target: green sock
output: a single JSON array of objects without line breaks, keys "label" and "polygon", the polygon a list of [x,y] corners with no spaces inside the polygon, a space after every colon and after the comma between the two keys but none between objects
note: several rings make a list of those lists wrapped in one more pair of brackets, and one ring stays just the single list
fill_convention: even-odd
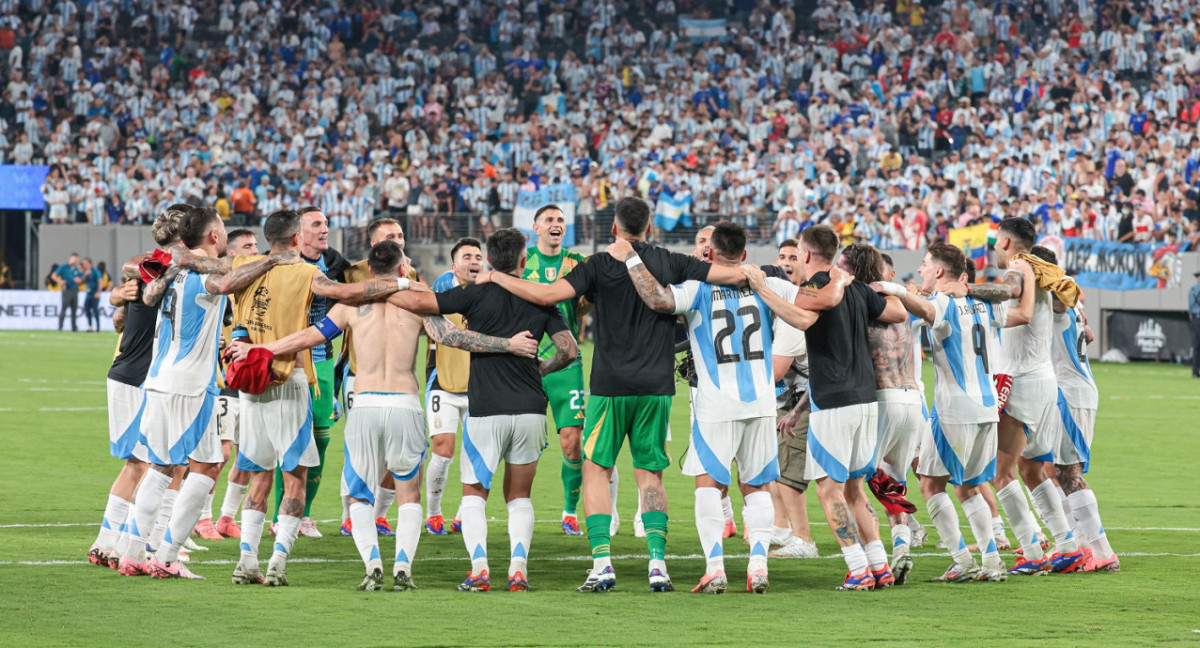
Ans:
[{"label": "green sock", "polygon": [[582,460],[571,460],[565,457],[562,459],[561,473],[564,495],[564,503],[563,512],[572,515],[576,514],[578,502],[580,497],[582,478]]},{"label": "green sock", "polygon": [[314,428],[314,438],[319,457],[319,464],[314,467],[310,467],[307,472],[306,489],[306,498],[304,512],[304,517],[311,517],[311,509],[321,481],[326,450],[330,442],[331,430],[327,428]]},{"label": "green sock", "polygon": [[667,533],[668,517],[667,513],[662,511],[644,511],[641,516],[646,533],[646,538],[649,554],[651,560],[665,560],[666,537]]},{"label": "green sock", "polygon": [[593,558],[601,558],[610,556],[610,526],[612,518],[611,514],[596,514],[587,516],[586,523],[588,536]]},{"label": "green sock", "polygon": [[283,474],[281,468],[277,467],[276,466],[274,480],[275,502],[274,513],[272,521],[277,523],[284,490],[283,487]]}]

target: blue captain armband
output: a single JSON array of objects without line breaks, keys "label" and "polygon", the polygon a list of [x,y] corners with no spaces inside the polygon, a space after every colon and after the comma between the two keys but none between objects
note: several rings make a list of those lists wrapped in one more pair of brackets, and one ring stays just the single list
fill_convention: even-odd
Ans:
[{"label": "blue captain armband", "polygon": [[342,334],[342,330],[327,316],[315,325],[319,332],[324,336],[327,341],[331,340]]}]

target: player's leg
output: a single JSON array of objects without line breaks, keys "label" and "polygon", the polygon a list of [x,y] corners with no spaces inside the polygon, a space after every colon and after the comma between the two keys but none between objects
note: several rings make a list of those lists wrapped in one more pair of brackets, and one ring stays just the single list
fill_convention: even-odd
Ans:
[{"label": "player's leg", "polygon": [[1034,571],[1041,569],[1044,555],[1038,536],[1039,527],[1020,483],[1017,479],[1017,465],[1026,444],[1026,436],[1023,424],[1006,412],[1001,412],[998,427],[997,477],[993,480],[998,501],[1022,549],[1022,557],[1017,564],[1027,561],[1031,563]]},{"label": "player's leg", "polygon": [[450,466],[453,460],[455,441],[455,434],[459,426],[459,421],[466,415],[465,408],[460,408],[460,400],[465,400],[462,395],[436,390],[426,393],[426,415],[431,447],[430,461],[425,471],[426,512],[427,518],[425,522],[426,532],[435,535],[445,535],[449,532],[446,526],[442,509],[442,501]]},{"label": "player's leg", "polygon": [[878,519],[874,509],[869,501],[864,488],[864,479],[875,472],[874,460],[878,436],[878,403],[870,403],[841,408],[844,412],[838,413],[844,419],[851,434],[851,455],[849,465],[849,474],[845,484],[845,498],[856,523],[859,539],[864,548],[870,570],[876,581],[875,588],[880,589],[894,585],[894,577],[888,563],[888,555],[880,539]]},{"label": "player's leg", "polygon": [[874,580],[869,571],[866,555],[860,542],[856,523],[845,497],[845,483],[849,478],[849,464],[852,453],[851,435],[842,423],[841,408],[811,412],[808,438],[808,460],[804,477],[817,485],[817,494],[830,529],[843,554],[848,570],[847,578],[838,589],[857,590],[874,589]]},{"label": "player's leg", "polygon": [[171,482],[161,498],[159,510],[154,522],[154,527],[147,544],[148,551],[152,554],[158,550],[167,531],[172,510],[177,499],[182,482],[187,472],[187,465],[176,465],[173,470]]},{"label": "player's leg", "polygon": [[[771,490],[775,511],[772,545],[779,547],[770,554],[775,557],[814,558],[819,555],[816,545],[812,541],[811,529],[807,511],[806,493],[810,482],[805,478],[809,421],[809,413],[806,408],[800,415],[791,435],[785,434],[779,437],[777,448],[780,476],[772,486]],[[786,415],[785,411],[777,411],[777,420]]]},{"label": "player's leg", "polygon": [[879,432],[878,465],[875,473],[868,482],[872,493],[884,508],[890,528],[892,552],[891,561],[893,568],[909,554],[912,541],[912,531],[908,524],[908,515],[917,510],[907,497],[906,476],[915,455],[915,448],[922,432],[928,425],[920,395],[915,390],[897,389],[877,391],[879,412],[878,425]]},{"label": "player's leg", "polygon": [[121,534],[125,533],[135,491],[146,470],[146,448],[139,444],[141,416],[144,399],[142,389],[109,379],[107,383],[108,412],[110,437],[110,452],[113,457],[124,460],[123,466],[110,490],[97,537],[88,553],[89,561],[95,564],[116,569],[119,563],[120,556],[117,552],[117,545]]},{"label": "player's leg", "polygon": [[582,484],[582,462],[580,439],[585,412],[585,401],[586,393],[583,387],[582,363],[580,363],[543,377],[543,385],[558,433],[562,457],[560,476],[563,488],[562,530],[566,535],[584,535],[579,527],[577,510]]},{"label": "player's leg", "polygon": [[[1042,518],[1055,541],[1055,552],[1051,557],[1051,569],[1056,572],[1071,572],[1083,566],[1086,558],[1078,545],[1064,511],[1061,499],[1049,472],[1063,429],[1056,403],[1057,389],[1052,379],[1015,383],[1008,407],[1018,406],[1013,416],[1024,422],[1029,439],[1018,463],[1018,469],[1025,484],[1030,490],[1034,508]],[[1036,390],[1036,400],[1029,394]]]},{"label": "player's leg", "polygon": [[233,454],[226,482],[226,488],[220,510],[221,514],[216,523],[217,531],[223,536],[229,538],[241,538],[241,527],[237,524],[236,519],[247,491],[251,475],[237,467],[236,454]]},{"label": "player's leg", "polygon": [[378,591],[384,588],[382,562],[377,532],[374,522],[374,485],[379,483],[386,468],[384,449],[386,430],[386,409],[364,401],[370,396],[364,395],[349,414],[344,433],[344,457],[342,482],[347,484],[352,535],[365,569],[365,576],[357,589],[367,591]]},{"label": "player's leg", "polygon": [[1107,538],[1098,508],[1096,496],[1083,476],[1088,470],[1090,462],[1090,448],[1094,431],[1095,409],[1077,408],[1069,406],[1064,399],[1060,399],[1059,408],[1064,428],[1055,460],[1064,465],[1055,465],[1056,476],[1066,503],[1078,524],[1081,534],[1081,541],[1087,542],[1092,554],[1083,567],[1084,571],[1119,571],[1120,563]]},{"label": "player's leg", "polygon": [[721,511],[722,487],[727,489],[731,479],[730,466],[737,450],[737,439],[733,439],[735,430],[740,431],[740,422],[709,422],[701,423],[693,419],[690,441],[683,465],[683,474],[695,477],[694,505],[695,523],[703,555],[706,561],[705,574],[692,592],[720,594],[725,592],[728,586],[728,579],[725,570],[723,546],[725,520]]},{"label": "player's leg", "polygon": [[996,423],[985,423],[956,425],[951,433],[955,448],[961,448],[963,479],[956,486],[956,492],[981,555],[982,568],[979,579],[995,582],[1007,580],[1006,568],[1000,557],[992,528],[991,511],[982,493],[989,489],[988,483],[995,477],[996,435]]},{"label": "player's leg", "polygon": [[510,543],[510,562],[508,572],[509,591],[525,591],[529,589],[528,572],[528,558],[532,540],[535,517],[534,510],[530,496],[538,461],[547,443],[546,416],[541,414],[523,414],[511,417],[513,421],[512,435],[503,456],[506,466],[504,491],[508,514],[508,528]]},{"label": "player's leg", "polygon": [[771,535],[774,512],[770,494],[766,488],[780,477],[777,437],[775,431],[775,417],[769,416],[745,422],[737,452],[734,458],[738,466],[740,487],[745,504],[743,511],[743,523],[751,549],[747,569],[746,590],[755,593],[766,593],[769,589],[767,558]]},{"label": "player's leg", "polygon": [[313,364],[318,383],[315,391],[310,391],[313,412],[313,435],[319,462],[314,466],[309,467],[306,474],[305,499],[300,531],[305,537],[316,538],[322,537],[311,517],[312,506],[321,484],[326,451],[331,439],[331,429],[338,417],[334,404],[334,378],[336,359],[330,359]]},{"label": "player's leg", "polygon": [[[212,517],[212,508],[215,496],[216,479],[214,484],[206,496],[201,509],[199,518],[192,532],[206,540],[221,540],[225,537],[219,533]],[[217,465],[217,478],[232,455],[233,440],[222,439],[220,443],[221,459]]]},{"label": "player's leg", "polygon": [[963,437],[977,426],[944,425],[935,410],[930,420],[930,428],[923,432],[917,472],[921,492],[926,501],[928,512],[942,542],[938,545],[946,547],[953,561],[944,574],[935,580],[941,582],[963,582],[976,578],[980,571],[961,534],[958,515],[953,503],[946,491],[948,483],[961,484],[964,479],[963,458],[954,450],[968,441]]},{"label": "player's leg", "polygon": [[486,503],[504,447],[511,433],[512,423],[510,416],[490,416],[485,417],[472,417],[463,430],[463,454],[460,469],[463,496],[461,506],[462,534],[465,547],[471,560],[471,569],[467,579],[458,586],[460,591],[490,591],[490,575],[487,551],[487,534]]},{"label": "player's leg", "polygon": [[[424,414],[415,395],[397,398],[396,406],[389,412],[384,443],[389,476],[393,485],[398,508],[394,532],[396,541],[393,571],[393,591],[404,591],[416,588],[412,578],[413,566],[424,520],[420,500],[420,471],[428,445]],[[378,501],[375,512],[379,512]]]},{"label": "player's leg", "polygon": [[140,429],[151,465],[135,491],[129,525],[130,541],[119,563],[119,572],[125,575],[136,575],[147,573],[145,569],[149,557],[146,552],[158,546],[152,544],[156,519],[159,515],[168,488],[172,483],[175,471],[170,462],[172,403],[169,395],[157,392],[146,392],[142,411]]},{"label": "player's leg", "polygon": [[674,591],[666,568],[665,553],[668,524],[667,496],[662,481],[662,471],[670,465],[670,459],[666,452],[666,437],[669,423],[672,398],[668,396],[645,395],[622,398],[631,399],[630,447],[635,476],[641,498],[641,518],[646,531],[647,546],[650,558],[648,567],[651,590],[657,592]]},{"label": "player's leg", "polygon": [[615,462],[630,426],[626,401],[619,397],[598,396],[593,394],[587,400],[584,427],[581,442],[583,463],[582,476],[582,497],[586,519],[586,528],[593,559],[591,573],[579,590],[583,592],[601,592],[611,590],[616,582],[610,551],[612,515],[612,503],[609,489]]}]

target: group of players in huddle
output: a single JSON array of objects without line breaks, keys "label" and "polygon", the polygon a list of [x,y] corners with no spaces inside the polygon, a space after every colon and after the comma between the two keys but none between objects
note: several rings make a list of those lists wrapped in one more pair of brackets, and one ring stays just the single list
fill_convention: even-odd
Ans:
[{"label": "group of players in huddle", "polygon": [[[842,249],[833,230],[817,226],[782,244],[774,266],[746,266],[743,228],[727,221],[699,231],[692,257],[649,245],[651,208],[637,197],[617,203],[612,246],[586,259],[560,247],[566,221],[553,204],[537,210],[534,248],[517,229],[498,230],[485,243],[465,238],[453,246],[451,269],[427,288],[409,264],[399,223],[385,218],[370,225],[368,258],[327,277],[337,260],[300,242],[310,231],[328,233],[319,209],[277,210],[263,224],[270,253],[261,256],[251,231],[229,232],[213,208],[174,205],[158,217],[152,230],[160,249],[126,264],[126,282],[112,294],[124,332],[108,379],[110,451],[126,463],[114,483],[90,560],[129,575],[199,579],[184,563],[193,530],[240,538],[241,557],[231,578],[235,584],[287,585],[286,563],[298,534],[319,535],[309,517],[314,468],[319,471],[336,407],[316,408],[335,388],[320,375],[333,362],[331,340],[345,333],[343,532],[352,535],[367,570],[359,590],[385,589],[379,534],[396,535],[392,590],[413,589],[413,564],[422,527],[431,535],[460,530],[472,565],[460,591],[490,590],[485,506],[501,459],[510,544],[508,589],[526,590],[534,517],[530,490],[547,438],[546,408],[552,410],[562,449],[563,532],[582,536],[576,508],[581,498],[594,563],[580,592],[608,591],[617,584],[609,544],[617,528],[615,460],[628,440],[639,497],[634,533],[647,539],[651,591],[673,591],[666,564],[667,499],[662,480],[675,382],[676,324],[686,322],[692,412],[684,474],[695,477],[695,516],[707,572],[692,592],[726,592],[723,539],[737,535],[728,493],[736,463],[746,544],[750,545],[746,591],[768,592],[767,556],[815,556],[803,497],[811,481],[849,569],[839,589],[868,590],[906,583],[914,568],[909,549],[925,535],[905,495],[907,471],[914,468],[935,527],[954,561],[938,581],[1005,580],[1008,575],[1119,569],[1085,480],[1098,398],[1085,351],[1091,338],[1077,288],[1036,240],[1028,220],[1002,221],[995,249],[1003,283],[975,284],[962,250],[938,242],[928,247],[916,291],[895,283],[890,260],[865,244]],[[462,502],[451,524],[444,522],[441,501],[460,424]],[[576,342],[582,309],[594,309],[596,348],[587,392]],[[280,481],[272,556],[264,573],[258,555],[272,483]],[[211,493],[236,443],[237,457],[216,528],[211,522]],[[262,374],[263,387],[234,393],[223,382],[224,363]],[[923,335],[932,349],[936,378],[932,408],[926,408],[920,364]],[[953,484],[983,559],[977,564],[963,536],[946,485]],[[884,507],[893,533],[889,559],[865,484]],[[420,401],[416,364],[420,334],[429,336],[424,409]],[[997,501],[1021,545],[1010,569],[997,553],[1008,545]],[[1022,481],[1055,546],[1043,541]],[[393,501],[399,506],[394,531],[386,518]],[[423,471],[428,510],[420,506]]]}]

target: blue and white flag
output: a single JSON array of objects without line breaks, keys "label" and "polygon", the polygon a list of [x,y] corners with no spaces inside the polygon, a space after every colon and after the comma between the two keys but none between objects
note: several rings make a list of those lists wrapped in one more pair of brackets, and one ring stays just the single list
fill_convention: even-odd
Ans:
[{"label": "blue and white flag", "polygon": [[727,19],[698,19],[679,17],[678,22],[683,35],[695,42],[702,42],[714,39],[724,39],[727,34]]},{"label": "blue and white flag", "polygon": [[562,245],[569,248],[576,244],[575,219],[576,193],[574,185],[569,183],[546,185],[535,191],[520,191],[517,196],[516,204],[513,213],[513,226],[519,229],[526,236],[528,248],[536,244],[537,238],[533,228],[535,214],[539,208],[548,204],[555,204],[562,212],[566,223]]},{"label": "blue and white flag", "polygon": [[689,194],[682,198],[678,198],[664,191],[659,197],[656,205],[654,222],[655,226],[667,231],[673,231],[680,223],[689,228],[692,224],[690,213],[693,197]]}]

